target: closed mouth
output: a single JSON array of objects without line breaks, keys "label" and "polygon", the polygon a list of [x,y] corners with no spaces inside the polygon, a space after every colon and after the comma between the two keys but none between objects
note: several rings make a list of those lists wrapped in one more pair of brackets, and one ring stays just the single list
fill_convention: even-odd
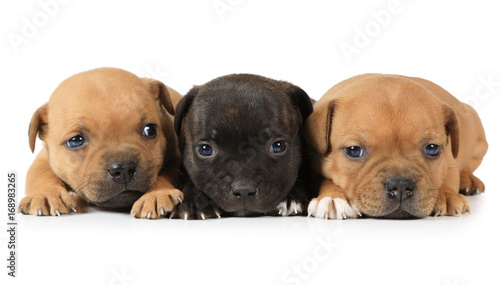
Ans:
[{"label": "closed mouth", "polygon": [[129,206],[130,202],[136,200],[141,197],[144,193],[140,191],[136,190],[124,190],[116,195],[104,201],[94,202],[97,206],[103,206],[114,207],[116,206],[121,207],[125,207]]},{"label": "closed mouth", "polygon": [[393,219],[419,219],[420,217],[415,216],[411,214],[405,210],[401,208],[401,206],[396,209],[388,214],[381,216],[380,216],[376,218]]}]

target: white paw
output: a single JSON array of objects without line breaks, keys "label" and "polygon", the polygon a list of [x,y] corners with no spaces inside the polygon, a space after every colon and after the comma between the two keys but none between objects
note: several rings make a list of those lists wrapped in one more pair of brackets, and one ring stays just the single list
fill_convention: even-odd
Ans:
[{"label": "white paw", "polygon": [[335,198],[325,197],[319,201],[316,199],[311,200],[308,206],[308,216],[313,216],[317,218],[334,219],[339,219],[356,218],[361,215],[357,209],[350,206],[346,200],[341,198]]},{"label": "white paw", "polygon": [[301,214],[303,211],[302,205],[301,204],[294,201],[291,201],[290,206],[289,208],[286,201],[281,201],[276,208],[278,212],[278,215],[284,216],[297,215]]},{"label": "white paw", "polygon": [[288,210],[288,215],[298,215],[302,213],[303,211],[302,205],[301,204],[294,201],[292,201]]},{"label": "white paw", "polygon": [[278,212],[278,215],[287,216],[288,211],[287,210],[287,202],[285,201],[283,201],[279,203],[276,208]]}]

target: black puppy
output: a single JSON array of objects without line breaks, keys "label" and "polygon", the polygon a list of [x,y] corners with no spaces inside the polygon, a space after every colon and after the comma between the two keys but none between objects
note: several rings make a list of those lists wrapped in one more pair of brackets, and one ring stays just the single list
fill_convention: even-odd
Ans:
[{"label": "black puppy", "polygon": [[184,180],[182,190],[185,198],[172,217],[186,219],[204,219],[224,216],[289,215],[298,215],[303,213],[308,201],[304,179],[298,177],[302,159],[302,142],[301,135],[303,123],[312,111],[311,100],[301,88],[286,82],[249,74],[234,74],[217,78],[203,85],[194,87],[182,99],[176,108],[175,129],[179,137],[179,145],[182,155]]}]

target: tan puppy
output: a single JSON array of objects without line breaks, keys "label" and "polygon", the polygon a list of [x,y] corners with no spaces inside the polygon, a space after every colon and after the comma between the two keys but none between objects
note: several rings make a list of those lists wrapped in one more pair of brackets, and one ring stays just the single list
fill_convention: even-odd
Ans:
[{"label": "tan puppy", "polygon": [[181,96],[158,81],[145,78],[140,78],[124,70],[112,68],[101,68],[77,74],[63,81],[53,93],[48,103],[39,108],[33,115],[29,130],[30,149],[34,151],[37,133],[46,145],[37,157],[28,171],[26,185],[26,197],[19,203],[19,211],[25,214],[40,215],[57,215],[82,210],[82,198],[91,204],[112,208],[130,208],[133,216],[139,218],[158,218],[173,210],[174,206],[183,200],[182,193],[176,189],[178,182],[179,154],[176,137],[173,127],[174,102],[178,102]]},{"label": "tan puppy", "polygon": [[306,139],[313,150],[313,167],[322,180],[318,183],[319,196],[311,201],[308,208],[309,215],[322,218],[334,218],[341,219],[361,215],[392,218],[423,217],[430,215],[454,215],[469,212],[469,202],[459,191],[467,195],[484,192],[484,184],[472,174],[480,163],[487,150],[485,135],[480,119],[473,108],[461,102],[439,86],[426,80],[395,75],[365,74],[348,79],[334,86],[315,104],[313,113],[308,119],[306,125]]}]

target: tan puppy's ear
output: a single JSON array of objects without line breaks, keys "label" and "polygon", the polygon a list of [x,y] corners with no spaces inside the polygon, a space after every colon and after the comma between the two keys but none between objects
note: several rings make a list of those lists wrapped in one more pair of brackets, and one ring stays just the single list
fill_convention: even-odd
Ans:
[{"label": "tan puppy's ear", "polygon": [[331,133],[331,129],[336,101],[334,100],[327,103],[314,110],[307,120],[306,125],[306,141],[319,153],[323,155],[327,155],[331,150],[330,137]]},{"label": "tan puppy's ear", "polygon": [[35,145],[37,134],[38,134],[41,140],[45,140],[44,139],[47,129],[47,124],[48,122],[47,117],[48,105],[44,103],[44,105],[37,109],[33,115],[30,123],[28,135],[29,137],[29,145],[32,152],[33,153],[35,149]]},{"label": "tan puppy's ear", "polygon": [[459,128],[457,119],[455,113],[452,108],[451,109],[448,105],[444,105],[444,111],[445,127],[446,133],[451,139],[452,155],[453,153],[454,158],[457,158],[459,151],[459,140],[460,142],[459,133]]},{"label": "tan puppy's ear", "polygon": [[172,115],[174,115],[175,111],[173,105],[169,92],[166,86],[161,82],[160,81],[148,78],[142,78],[142,80],[146,82],[150,87],[152,93],[155,98],[160,100],[165,109]]}]

